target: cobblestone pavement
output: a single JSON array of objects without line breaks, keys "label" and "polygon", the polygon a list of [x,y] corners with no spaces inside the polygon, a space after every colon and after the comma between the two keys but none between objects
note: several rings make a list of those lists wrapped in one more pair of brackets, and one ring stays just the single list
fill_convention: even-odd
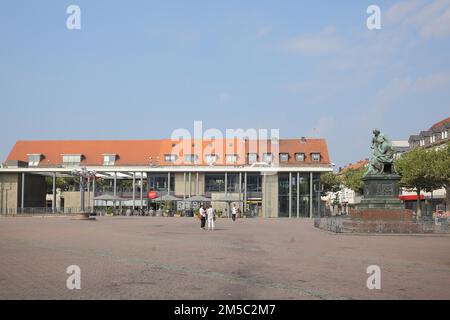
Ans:
[{"label": "cobblestone pavement", "polygon": [[[312,220],[264,219],[241,219],[234,223],[227,219],[219,219],[216,223],[217,231],[209,232],[200,229],[198,221],[193,218],[119,217],[102,217],[94,221],[80,221],[65,217],[35,218],[0,218],[0,299],[450,299],[450,236],[398,236],[334,235],[313,228]],[[382,272],[382,290],[367,290],[366,283],[368,276],[366,270],[369,265],[379,265]],[[66,268],[70,265],[78,265],[81,269],[81,290],[68,290]]]}]

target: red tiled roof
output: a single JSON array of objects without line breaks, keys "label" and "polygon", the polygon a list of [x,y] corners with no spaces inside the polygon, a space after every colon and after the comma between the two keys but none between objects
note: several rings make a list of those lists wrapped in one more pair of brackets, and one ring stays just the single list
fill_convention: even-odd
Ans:
[{"label": "red tiled roof", "polygon": [[344,173],[350,170],[357,170],[361,168],[366,166],[369,162],[369,160],[368,159],[364,159],[352,164],[352,163],[345,167],[341,169],[339,173],[343,174]]},{"label": "red tiled roof", "polygon": [[[258,153],[261,160],[263,153],[270,153],[270,140],[248,141],[236,139],[224,139],[196,141],[192,140],[174,141],[169,139],[157,140],[122,140],[100,141],[93,140],[81,141],[17,141],[6,160],[8,161],[15,160],[28,162],[28,154],[41,154],[43,158],[39,166],[47,166],[62,165],[62,154],[79,154],[83,156],[82,164],[103,166],[103,155],[108,154],[118,155],[115,166],[148,165],[152,164],[163,165],[174,165],[173,163],[164,161],[164,155],[176,153],[183,157],[182,151],[178,152],[181,148],[188,151],[184,153],[196,154],[201,144],[203,147],[202,154],[216,154],[219,158],[218,165],[227,163],[221,163],[227,154],[238,154],[238,165],[246,164],[247,153]],[[307,139],[303,142],[299,139],[279,139],[279,153],[289,153],[289,161],[281,165],[309,165],[313,164],[330,165],[330,160],[325,139]],[[305,162],[296,162],[295,153],[305,153]],[[311,153],[321,153],[321,162],[312,162]],[[208,165],[204,160],[203,156],[199,155],[196,165]],[[260,147],[268,145],[268,150]]]},{"label": "red tiled roof", "polygon": [[447,118],[435,124],[431,127],[431,129],[439,127],[445,124],[450,122],[450,117]]}]

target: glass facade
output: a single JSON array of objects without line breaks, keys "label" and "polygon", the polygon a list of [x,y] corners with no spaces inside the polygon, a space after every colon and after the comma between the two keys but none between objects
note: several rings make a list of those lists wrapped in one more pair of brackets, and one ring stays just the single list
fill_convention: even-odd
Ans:
[{"label": "glass facade", "polygon": [[317,218],[319,211],[320,210],[322,218],[324,216],[325,210],[325,206],[321,203],[319,203],[320,196],[320,192],[318,192],[320,189],[320,173],[313,173],[313,216]]},{"label": "glass facade", "polygon": [[248,173],[247,176],[247,192],[262,192],[262,175],[258,173]]},{"label": "glass facade", "polygon": [[280,173],[278,176],[278,216],[281,217],[289,217],[289,174],[285,173]]},{"label": "glass facade", "polygon": [[[149,173],[148,176],[148,186],[149,190],[160,191],[167,191],[168,189],[168,174],[166,173]],[[171,174],[170,181],[170,191],[173,192],[175,188],[175,179],[174,174]]]},{"label": "glass facade", "polygon": [[216,174],[207,174],[209,173],[205,174],[205,192],[224,192],[225,190],[225,175],[224,173]]},{"label": "glass facade", "polygon": [[[310,217],[310,176],[309,174],[285,173],[280,173],[278,176],[278,217],[291,217],[293,218]],[[291,194],[291,202],[288,200]]]}]

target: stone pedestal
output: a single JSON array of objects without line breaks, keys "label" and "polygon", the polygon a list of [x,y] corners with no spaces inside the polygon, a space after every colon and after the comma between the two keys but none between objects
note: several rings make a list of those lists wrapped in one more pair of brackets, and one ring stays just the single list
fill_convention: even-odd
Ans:
[{"label": "stone pedestal", "polygon": [[381,175],[368,175],[363,178],[364,186],[364,195],[363,199],[350,214],[351,218],[350,226],[356,232],[383,233],[413,233],[418,232],[418,226],[413,223],[413,214],[411,210],[405,209],[404,203],[399,198],[400,189],[399,184],[401,177],[395,174],[385,174]]},{"label": "stone pedestal", "polygon": [[395,174],[385,174],[383,175],[368,175],[363,178],[364,186],[364,197],[360,204],[357,205],[357,209],[384,209],[403,210],[405,209],[404,204],[399,198],[400,189],[399,184],[401,177]]}]

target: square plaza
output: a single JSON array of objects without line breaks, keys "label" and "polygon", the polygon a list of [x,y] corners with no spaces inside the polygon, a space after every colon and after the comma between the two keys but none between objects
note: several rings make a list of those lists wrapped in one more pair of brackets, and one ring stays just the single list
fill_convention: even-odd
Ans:
[{"label": "square plaza", "polygon": [[[353,235],[334,235],[314,228],[311,219],[239,219],[234,223],[229,219],[217,219],[216,230],[212,232],[201,230],[197,218],[137,217],[100,217],[95,221],[81,221],[65,217],[0,218],[0,299],[301,299],[450,299],[450,253],[448,236],[400,235],[367,236]],[[81,271],[81,290],[67,290],[67,266],[78,265]],[[368,278],[367,267],[375,264],[381,268],[381,290],[368,290],[366,283]]]}]

